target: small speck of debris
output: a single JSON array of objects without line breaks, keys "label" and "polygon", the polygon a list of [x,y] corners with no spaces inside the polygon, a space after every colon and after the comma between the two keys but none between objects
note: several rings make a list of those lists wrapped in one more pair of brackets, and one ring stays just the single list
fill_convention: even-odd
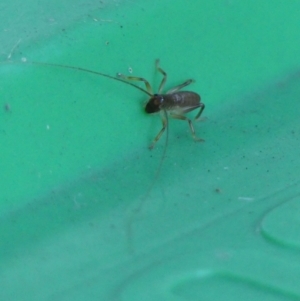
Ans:
[{"label": "small speck of debris", "polygon": [[252,197],[244,197],[240,196],[239,198],[238,196],[238,200],[245,201],[249,201],[249,202],[254,200],[254,198]]},{"label": "small speck of debris", "polygon": [[49,130],[50,130],[50,125],[46,125],[46,129]]},{"label": "small speck of debris", "polygon": [[11,112],[11,107],[7,102],[4,106],[4,110],[7,112]]},{"label": "small speck of debris", "polygon": [[109,45],[109,41],[106,41],[105,44],[108,45]]}]

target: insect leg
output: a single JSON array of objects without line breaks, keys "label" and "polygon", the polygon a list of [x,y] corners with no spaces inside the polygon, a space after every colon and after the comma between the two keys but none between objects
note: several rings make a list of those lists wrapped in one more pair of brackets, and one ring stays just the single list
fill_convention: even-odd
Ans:
[{"label": "insect leg", "polygon": [[146,79],[139,77],[126,76],[120,73],[119,73],[116,75],[120,78],[124,80],[133,81],[140,81],[144,82],[145,85],[148,92],[149,93],[152,95],[153,95],[153,91],[151,86],[149,82]]},{"label": "insect leg", "polygon": [[158,90],[158,94],[160,94],[162,91],[166,82],[167,78],[167,73],[160,67],[159,66],[159,59],[157,59],[155,63],[156,67],[156,68],[163,76],[163,78],[161,82]]},{"label": "insect leg", "polygon": [[168,91],[167,92],[166,94],[169,94],[177,92],[177,91],[182,89],[183,87],[187,86],[195,81],[191,79],[190,79],[181,84],[175,87]]},{"label": "insect leg", "polygon": [[153,149],[153,148],[156,143],[161,137],[168,125],[168,123],[166,113],[165,111],[161,111],[161,118],[163,127],[162,128],[155,138],[154,139],[153,141],[149,147],[149,149]]},{"label": "insect leg", "polygon": [[184,120],[188,121],[189,125],[192,135],[193,139],[196,141],[203,142],[204,140],[202,139],[197,137],[191,120],[188,118],[186,116],[172,113],[171,112],[170,116],[175,119]]},{"label": "insect leg", "polygon": [[205,107],[206,106],[202,103],[199,104],[200,109],[198,113],[195,117],[195,120],[199,120],[202,113]]}]

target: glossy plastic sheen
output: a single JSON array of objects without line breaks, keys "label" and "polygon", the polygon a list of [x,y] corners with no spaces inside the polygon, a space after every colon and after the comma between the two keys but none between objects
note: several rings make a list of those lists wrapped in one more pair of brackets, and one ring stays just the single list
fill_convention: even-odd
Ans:
[{"label": "glossy plastic sheen", "polygon": [[[136,1],[31,1],[9,1],[0,5],[1,38],[0,55],[4,63],[11,59],[18,64],[0,64],[0,172],[1,178],[0,211],[0,299],[7,301],[73,300],[140,301],[232,300],[287,301],[300,300],[300,240],[299,123],[300,101],[300,58],[299,1]],[[137,89],[114,80],[70,69],[21,63],[26,60],[79,66],[114,76],[119,72],[129,76],[141,76],[148,80],[157,94],[162,75],[155,71],[154,61],[158,58],[168,77],[163,93],[190,78],[196,81],[185,89],[199,94],[206,107],[199,122],[194,122],[195,132],[206,141],[199,144],[193,141],[186,121],[169,119],[167,154],[161,162],[167,135],[163,135],[151,152],[147,148],[161,128],[161,117],[144,113],[144,104],[150,97]],[[192,119],[197,114],[196,110],[186,114]]]}]

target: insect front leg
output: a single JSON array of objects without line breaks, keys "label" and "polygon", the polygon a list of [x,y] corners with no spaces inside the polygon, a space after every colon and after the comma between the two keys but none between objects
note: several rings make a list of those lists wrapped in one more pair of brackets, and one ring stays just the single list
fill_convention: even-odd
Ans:
[{"label": "insect front leg", "polygon": [[118,77],[124,79],[122,80],[133,81],[140,81],[144,82],[144,83],[149,94],[153,95],[153,91],[151,86],[149,82],[146,79],[139,77],[126,76],[120,73],[117,74]]},{"label": "insect front leg", "polygon": [[[191,120],[185,116],[183,115],[171,113],[170,116],[175,119],[184,120],[188,121],[189,126],[192,134],[193,139],[196,141],[203,142],[204,140],[200,138],[197,137],[195,132],[194,127]],[[200,110],[200,112],[202,108],[202,112],[203,111],[202,107]],[[199,113],[198,114],[200,117]],[[201,115],[201,112],[200,113]]]},{"label": "insect front leg", "polygon": [[161,113],[161,118],[163,127],[162,128],[160,131],[154,139],[150,146],[149,145],[149,149],[153,149],[156,143],[161,137],[168,125],[167,113],[164,111],[160,111]]}]

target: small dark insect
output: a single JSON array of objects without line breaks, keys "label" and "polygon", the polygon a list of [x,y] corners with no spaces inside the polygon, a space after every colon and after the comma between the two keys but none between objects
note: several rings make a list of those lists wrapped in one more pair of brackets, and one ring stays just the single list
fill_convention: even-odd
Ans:
[{"label": "small dark insect", "polygon": [[139,77],[126,76],[122,74],[118,74],[119,77],[125,80],[132,81],[140,81],[144,82],[148,93],[147,94],[151,96],[146,105],[145,108],[146,113],[151,114],[160,112],[163,126],[160,131],[154,139],[149,148],[152,149],[157,141],[158,141],[168,126],[168,121],[167,114],[174,119],[185,120],[188,122],[192,135],[195,141],[205,141],[197,137],[191,120],[184,115],[185,114],[198,108],[200,108],[198,114],[196,115],[195,120],[199,120],[205,106],[201,101],[200,95],[194,92],[186,91],[179,91],[183,88],[187,86],[194,81],[191,79],[187,80],[183,83],[169,90],[165,94],[161,94],[167,79],[167,74],[159,65],[159,60],[156,60],[156,69],[164,76],[160,84],[157,94],[153,94],[152,87],[146,79]]}]

